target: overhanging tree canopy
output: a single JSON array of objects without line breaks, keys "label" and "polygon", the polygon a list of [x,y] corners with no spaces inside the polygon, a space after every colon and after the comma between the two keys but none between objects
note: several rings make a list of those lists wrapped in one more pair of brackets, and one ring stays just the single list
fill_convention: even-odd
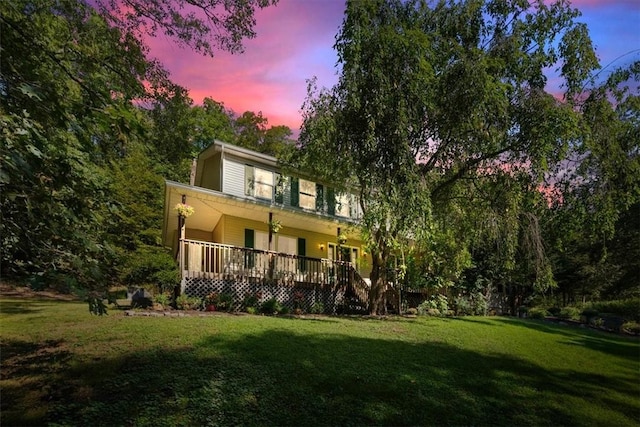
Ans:
[{"label": "overhanging tree canopy", "polygon": [[[310,91],[306,104],[299,151],[292,162],[309,168],[326,179],[355,181],[361,192],[364,234],[368,237],[372,258],[370,312],[377,313],[386,281],[385,272],[391,250],[404,238],[425,239],[429,232],[430,209],[447,197],[456,185],[494,173],[523,171],[534,181],[541,180],[550,163],[560,161],[569,143],[579,136],[578,115],[570,103],[562,102],[545,91],[545,70],[559,63],[569,100],[597,65],[586,28],[574,20],[580,13],[563,0],[547,5],[542,1],[441,1],[432,6],[422,1],[348,1],[346,15],[335,44],[341,69],[338,84],[330,90]],[[318,158],[328,159],[323,165],[311,160]]]}]

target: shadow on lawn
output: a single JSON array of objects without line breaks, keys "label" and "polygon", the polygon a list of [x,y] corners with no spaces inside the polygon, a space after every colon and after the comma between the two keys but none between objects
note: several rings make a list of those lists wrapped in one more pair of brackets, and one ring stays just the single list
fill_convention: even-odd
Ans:
[{"label": "shadow on lawn", "polygon": [[[374,339],[321,334],[300,334],[287,330],[270,330],[259,334],[246,336],[220,334],[208,337],[194,346],[181,349],[154,348],[120,357],[69,364],[42,373],[39,361],[33,361],[45,390],[36,397],[51,404],[46,419],[32,420],[35,424],[51,422],[76,425],[453,425],[555,425],[608,424],[626,420],[631,425],[639,414],[638,404],[627,403],[637,397],[636,378],[611,378],[575,371],[549,371],[525,361],[500,355],[486,355],[435,342],[413,343],[396,340]],[[8,378],[11,386],[3,388],[2,425],[25,424],[20,408],[28,404],[33,385],[19,381],[29,372],[20,371]],[[603,419],[589,419],[573,406],[577,399],[585,404],[605,406],[609,409],[600,413]],[[4,401],[8,396],[13,405],[10,411],[5,411]],[[14,354],[21,352],[20,345],[8,343]],[[27,344],[25,357],[34,351]]]},{"label": "shadow on lawn", "polygon": [[43,310],[42,304],[37,301],[29,300],[31,301],[9,301],[5,300],[0,302],[0,314],[12,315],[15,314],[31,314],[39,312]]}]

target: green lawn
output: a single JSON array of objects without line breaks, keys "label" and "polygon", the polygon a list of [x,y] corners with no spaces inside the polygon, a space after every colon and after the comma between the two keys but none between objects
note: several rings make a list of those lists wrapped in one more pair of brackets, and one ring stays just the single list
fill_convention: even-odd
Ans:
[{"label": "green lawn", "polygon": [[637,340],[532,321],[503,318],[416,319],[394,318],[383,320],[329,317],[301,319],[241,315],[171,318],[126,317],[114,310],[106,317],[91,317],[84,303],[5,299],[0,301],[2,425],[46,424],[106,426],[121,425],[343,425],[587,425],[626,426],[640,423],[640,344]]}]

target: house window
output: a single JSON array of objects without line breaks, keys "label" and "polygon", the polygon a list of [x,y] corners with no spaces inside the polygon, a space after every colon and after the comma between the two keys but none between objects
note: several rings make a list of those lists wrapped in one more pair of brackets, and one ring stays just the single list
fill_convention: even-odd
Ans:
[{"label": "house window", "polygon": [[265,251],[269,249],[269,244],[268,233],[260,231],[255,231],[255,237],[254,248],[256,249],[263,250]]},{"label": "house window", "polygon": [[312,210],[316,210],[316,183],[302,179],[299,179],[299,207]]},{"label": "house window", "polygon": [[273,172],[265,170],[259,168],[255,168],[254,175],[255,173],[254,196],[259,198],[271,200],[273,196],[274,181]]},{"label": "house window", "polygon": [[335,214],[338,216],[347,217],[351,217],[351,195],[347,193],[343,193],[336,196]]},{"label": "house window", "polygon": [[278,240],[277,244],[278,248],[278,252],[287,254],[292,255],[297,255],[297,239],[293,237],[288,236],[278,235]]},{"label": "house window", "polygon": [[246,195],[268,200],[272,200],[274,192],[274,172],[247,165],[245,167],[245,193]]}]

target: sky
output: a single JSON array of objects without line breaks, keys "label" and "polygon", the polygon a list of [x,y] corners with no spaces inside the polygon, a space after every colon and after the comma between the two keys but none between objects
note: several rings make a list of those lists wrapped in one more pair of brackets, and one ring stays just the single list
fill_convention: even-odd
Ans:
[{"label": "sky", "polygon": [[[238,114],[248,111],[261,112],[268,120],[268,126],[287,125],[297,138],[302,119],[300,110],[306,96],[307,80],[315,76],[319,87],[332,87],[337,81],[337,57],[333,47],[336,35],[342,23],[345,7],[344,0],[279,0],[278,5],[256,11],[256,38],[244,41],[245,50],[242,54],[217,53],[215,57],[206,57],[175,44],[167,36],[159,36],[148,41],[151,56],[158,58],[169,71],[174,82],[187,88],[192,99],[199,105],[205,97],[213,98]],[[601,73],[602,77],[615,68],[640,59],[640,0],[574,0],[571,4],[583,13],[577,21],[586,23],[602,67],[612,64]],[[554,85],[554,79],[550,76],[549,85]]]}]

